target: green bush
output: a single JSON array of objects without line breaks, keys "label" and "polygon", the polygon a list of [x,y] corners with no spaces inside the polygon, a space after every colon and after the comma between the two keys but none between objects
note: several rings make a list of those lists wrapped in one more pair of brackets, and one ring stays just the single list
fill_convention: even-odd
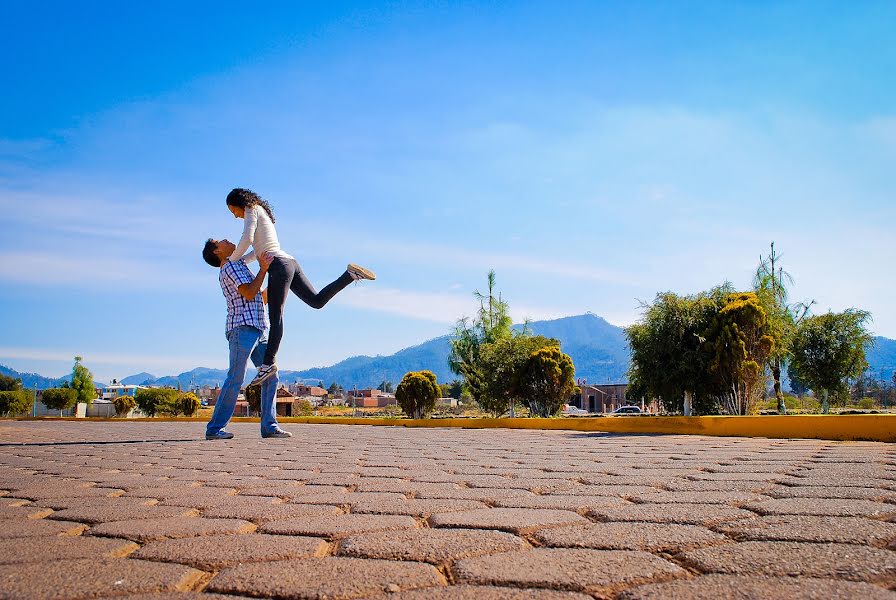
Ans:
[{"label": "green bush", "polygon": [[7,416],[16,416],[25,413],[31,409],[33,404],[33,397],[32,393],[24,390],[18,389],[19,390],[0,391],[0,414]]},{"label": "green bush", "polygon": [[436,377],[432,372],[424,370],[417,372],[410,372],[405,375],[396,390],[396,398],[400,407],[409,417],[417,419],[426,417],[433,409],[436,401],[440,396],[440,389],[437,383]]},{"label": "green bush", "polygon": [[169,388],[150,388],[148,389],[138,389],[135,395],[135,401],[138,408],[146,415],[152,417],[158,414],[171,414],[173,410],[180,393],[178,390]]},{"label": "green bush", "polygon": [[564,401],[575,389],[574,370],[572,359],[555,346],[549,346],[537,350],[530,355],[522,372],[520,383],[520,389],[528,404],[531,413],[540,417],[548,417],[556,415],[561,409]]},{"label": "green bush", "polygon": [[122,417],[126,417],[131,411],[135,409],[137,405],[134,397],[127,395],[123,395],[113,399],[113,403],[117,416]]},{"label": "green bush", "polygon": [[77,390],[70,388],[51,388],[43,391],[41,402],[50,409],[63,411],[72,408],[78,401],[78,394]]},{"label": "green bush", "polygon": [[293,404],[293,416],[312,416],[314,412],[314,407],[308,399],[302,398],[294,401]]},{"label": "green bush", "polygon": [[857,403],[857,407],[864,410],[869,410],[875,408],[877,404],[875,398],[866,397],[861,399]]},{"label": "green bush", "polygon": [[185,416],[192,416],[197,413],[201,405],[200,399],[192,392],[183,393],[177,400],[176,407],[179,413]]}]

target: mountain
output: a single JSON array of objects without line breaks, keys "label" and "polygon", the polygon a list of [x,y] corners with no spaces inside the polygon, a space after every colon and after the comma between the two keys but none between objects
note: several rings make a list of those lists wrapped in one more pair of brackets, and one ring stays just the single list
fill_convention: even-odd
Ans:
[{"label": "mountain", "polygon": [[[71,381],[71,374],[57,378],[46,377],[35,373],[25,372],[20,372],[0,364],[0,374],[6,375],[15,378],[21,379],[23,388],[32,388],[45,389],[57,387],[65,381]],[[106,384],[94,380],[95,387],[102,387]]]},{"label": "mountain", "polygon": [[[593,314],[587,314],[547,321],[532,322],[528,325],[533,334],[560,339],[563,351],[571,356],[576,367],[576,377],[595,383],[626,382],[629,363],[629,349],[622,329]],[[426,369],[433,371],[441,383],[457,378],[450,370],[447,361],[450,351],[450,336],[443,336],[400,351],[393,355],[372,357],[362,356],[352,357],[332,366],[296,371],[280,371],[280,381],[293,381],[297,379],[320,379],[327,385],[335,381],[346,387],[356,386],[363,388],[379,385],[384,379],[397,383],[407,371]]]},{"label": "mountain", "polygon": [[126,377],[120,381],[121,384],[126,385],[142,385],[154,382],[157,378],[151,374],[146,372],[142,372],[137,374]]},{"label": "mountain", "polygon": [[874,344],[867,352],[866,356],[869,364],[869,370],[872,375],[878,378],[884,378],[891,380],[894,371],[896,371],[896,340],[886,338],[878,336],[874,338]]}]

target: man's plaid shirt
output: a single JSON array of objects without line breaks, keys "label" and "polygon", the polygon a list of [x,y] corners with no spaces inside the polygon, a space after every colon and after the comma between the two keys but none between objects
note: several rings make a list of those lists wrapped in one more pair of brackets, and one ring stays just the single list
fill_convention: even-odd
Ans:
[{"label": "man's plaid shirt", "polygon": [[242,260],[233,262],[227,260],[220,270],[219,281],[227,303],[227,311],[226,334],[238,326],[248,325],[265,331],[268,327],[268,318],[260,292],[252,301],[248,301],[237,291],[240,285],[253,283],[254,276]]}]

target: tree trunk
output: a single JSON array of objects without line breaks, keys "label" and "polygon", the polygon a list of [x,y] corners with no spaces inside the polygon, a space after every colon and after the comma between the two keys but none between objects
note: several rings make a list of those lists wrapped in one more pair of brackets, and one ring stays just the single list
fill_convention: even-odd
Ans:
[{"label": "tree trunk", "polygon": [[683,410],[684,416],[691,416],[692,412],[692,395],[690,391],[685,391],[684,396],[684,403]]},{"label": "tree trunk", "polygon": [[821,390],[822,402],[822,410],[823,414],[829,414],[829,394],[827,390]]},{"label": "tree trunk", "polygon": [[778,414],[782,415],[787,414],[786,404],[785,403],[780,380],[781,372],[780,361],[776,359],[772,368],[772,372],[774,380],[774,389],[777,402],[777,406]]}]

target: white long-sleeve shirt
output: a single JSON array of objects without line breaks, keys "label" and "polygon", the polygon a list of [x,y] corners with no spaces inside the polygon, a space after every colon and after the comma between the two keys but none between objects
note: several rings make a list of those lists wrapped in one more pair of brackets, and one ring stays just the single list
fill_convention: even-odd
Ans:
[{"label": "white long-sleeve shirt", "polygon": [[[292,257],[281,249],[274,224],[265,210],[261,206],[253,205],[245,208],[244,223],[244,229],[241,238],[229,260],[234,261],[242,259],[246,263],[257,260],[257,254],[267,252],[275,256],[291,259]],[[244,255],[251,245],[252,251]]]}]

